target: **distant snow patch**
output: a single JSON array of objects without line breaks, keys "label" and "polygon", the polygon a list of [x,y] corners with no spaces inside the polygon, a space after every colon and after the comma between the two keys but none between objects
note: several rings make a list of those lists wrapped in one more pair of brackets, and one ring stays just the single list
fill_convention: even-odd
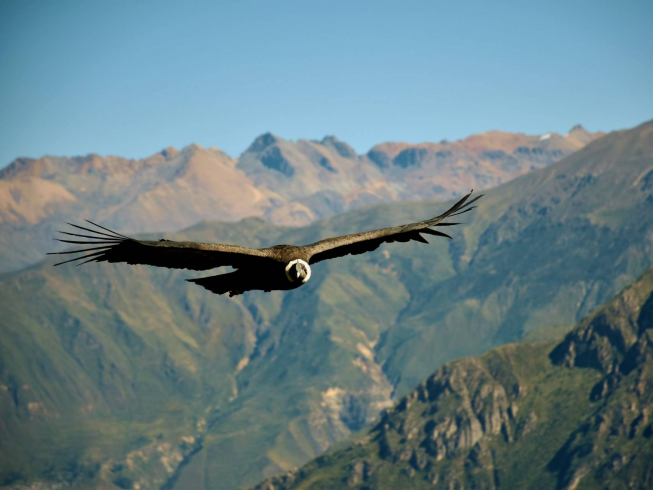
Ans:
[{"label": "distant snow patch", "polygon": [[551,133],[548,133],[543,135],[539,138],[540,140],[541,141],[546,140],[550,138],[551,137]]}]

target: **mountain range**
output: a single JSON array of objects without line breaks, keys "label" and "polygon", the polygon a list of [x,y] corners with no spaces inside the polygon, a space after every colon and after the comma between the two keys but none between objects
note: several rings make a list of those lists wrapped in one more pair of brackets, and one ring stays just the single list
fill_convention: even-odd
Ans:
[{"label": "mountain range", "polygon": [[653,484],[653,314],[653,268],[574,328],[562,341],[506,345],[480,357],[457,360],[444,365],[383,415],[372,428],[358,435],[343,448],[320,457],[300,469],[269,480],[257,486],[256,490],[386,489],[469,488],[592,489],[651,488]]},{"label": "mountain range", "polygon": [[[629,130],[609,133],[559,161],[489,190],[479,206],[453,234],[453,240],[437,239],[431,244],[394,244],[365,255],[317,264],[308,285],[289,293],[252,294],[233,298],[217,297],[182,281],[191,273],[121,265],[93,264],[78,268],[51,267],[51,260],[0,276],[0,331],[0,482],[17,488],[25,482],[63,482],[77,488],[109,488],[228,489],[254,485],[264,478],[297,468],[372,421],[446,362],[522,339],[555,336],[580,320],[636,279],[653,261],[653,121]],[[445,210],[447,203],[395,202],[358,209],[298,228],[276,225],[254,217],[234,223],[203,222],[168,237],[233,243],[257,247],[278,243],[308,243],[325,237],[424,219]],[[534,369],[547,367],[548,350],[533,352]]]},{"label": "mountain range", "polygon": [[237,160],[216,149],[191,145],[179,151],[171,147],[142,160],[98,156],[19,158],[0,171],[0,271],[17,270],[40,260],[51,247],[51,236],[66,221],[89,219],[121,232],[176,231],[204,220],[232,221],[257,215],[275,224],[299,226],[346,211],[381,202],[433,199],[445,200],[470,190],[491,187],[534,169],[543,167],[579,149],[604,133],[589,133],[578,125],[565,136],[554,134],[531,136],[494,131],[472,136],[461,141],[423,144],[389,143],[376,146],[365,155],[358,155],[350,146],[334,137],[326,137],[320,141],[288,141],[268,133],[258,137]]}]

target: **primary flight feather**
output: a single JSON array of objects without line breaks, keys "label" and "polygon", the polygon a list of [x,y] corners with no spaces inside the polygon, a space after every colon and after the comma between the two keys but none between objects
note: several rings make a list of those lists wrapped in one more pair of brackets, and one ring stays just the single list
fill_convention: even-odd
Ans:
[{"label": "primary flight feather", "polygon": [[95,229],[68,223],[74,227],[93,235],[61,232],[69,236],[88,239],[86,241],[57,239],[62,242],[92,247],[50,254],[84,254],[56,264],[56,266],[70,262],[83,260],[79,265],[89,262],[100,262],[140,264],[177,269],[207,270],[223,266],[232,266],[236,271],[220,275],[187,280],[202,286],[216,294],[227,293],[231,296],[252,290],[270,291],[295,289],[308,281],[311,275],[310,264],[351,254],[355,255],[374,250],[383,243],[416,241],[428,243],[422,234],[451,238],[451,236],[430,227],[453,226],[459,223],[443,222],[444,219],[462,214],[476,208],[470,205],[478,200],[482,195],[470,200],[471,191],[444,213],[428,220],[404,225],[325,239],[305,246],[279,245],[261,249],[253,249],[232,245],[169,240],[151,241],[133,239],[88,221]]}]

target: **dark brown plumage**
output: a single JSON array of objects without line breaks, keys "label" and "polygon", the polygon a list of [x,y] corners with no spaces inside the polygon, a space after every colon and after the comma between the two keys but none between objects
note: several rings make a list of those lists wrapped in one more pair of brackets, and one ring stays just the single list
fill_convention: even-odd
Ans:
[{"label": "dark brown plumage", "polygon": [[167,240],[154,241],[136,240],[112,231],[89,221],[97,230],[72,224],[70,225],[94,235],[60,232],[68,235],[92,240],[87,241],[56,239],[64,243],[94,245],[90,248],[54,253],[59,255],[92,252],[54,265],[87,259],[79,265],[89,262],[101,262],[139,264],[178,269],[207,270],[223,266],[230,266],[238,270],[230,273],[190,280],[217,294],[228,293],[232,296],[251,290],[287,290],[294,289],[307,282],[311,275],[310,264],[351,254],[355,255],[374,250],[384,243],[416,241],[428,243],[422,234],[452,238],[448,235],[429,227],[452,226],[459,223],[443,223],[443,219],[466,213],[476,207],[470,205],[479,199],[482,194],[469,201],[472,191],[443,214],[428,220],[400,226],[330,238],[304,246],[281,245],[260,249],[252,249],[233,245],[190,242],[179,242]]}]

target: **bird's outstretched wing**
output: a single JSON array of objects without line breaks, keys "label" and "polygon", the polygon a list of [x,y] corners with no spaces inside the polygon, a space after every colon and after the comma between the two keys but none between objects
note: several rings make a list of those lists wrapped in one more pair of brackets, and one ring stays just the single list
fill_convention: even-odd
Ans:
[{"label": "bird's outstretched wing", "polygon": [[176,269],[207,270],[222,266],[230,266],[236,268],[253,266],[261,261],[268,262],[273,261],[267,249],[252,249],[233,245],[190,242],[180,242],[167,240],[153,241],[136,240],[112,231],[87,220],[95,229],[80,226],[69,223],[71,226],[92,234],[83,234],[60,232],[66,235],[86,239],[86,241],[61,239],[54,239],[62,242],[86,246],[83,248],[69,251],[50,253],[50,255],[83,254],[74,258],[55,264],[55,266],[75,261],[86,259],[77,266],[89,262],[100,262],[140,264]]},{"label": "bird's outstretched wing", "polygon": [[451,226],[459,223],[442,223],[445,218],[456,216],[470,211],[476,207],[470,205],[482,197],[482,194],[469,201],[473,191],[460,199],[457,203],[444,213],[429,220],[388,228],[330,238],[313,243],[304,247],[305,251],[311,256],[309,263],[314,263],[351,254],[355,255],[374,250],[383,243],[417,241],[424,243],[429,243],[421,234],[425,234],[452,238],[446,234],[429,227]]}]

